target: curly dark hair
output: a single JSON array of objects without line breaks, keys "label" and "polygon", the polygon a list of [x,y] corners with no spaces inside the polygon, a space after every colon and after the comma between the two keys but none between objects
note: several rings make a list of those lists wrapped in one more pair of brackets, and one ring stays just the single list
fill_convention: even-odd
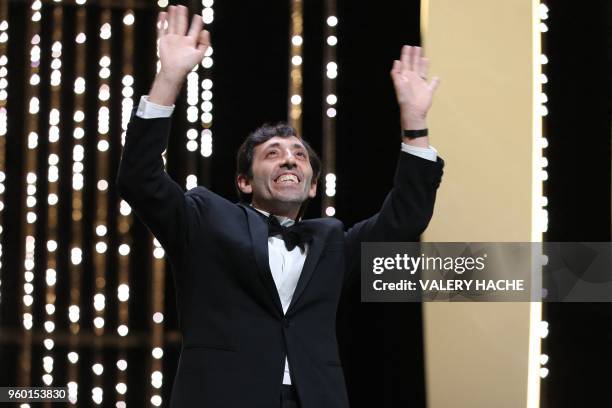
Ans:
[{"label": "curly dark hair", "polygon": [[[321,162],[319,157],[312,147],[302,138],[298,134],[295,128],[282,121],[274,125],[265,124],[250,133],[241,145],[237,153],[237,157],[236,180],[239,175],[244,175],[249,179],[253,178],[252,167],[255,147],[269,140],[274,137],[288,138],[293,136],[298,138],[307,150],[311,167],[313,171],[313,176],[312,181],[319,180],[321,169]],[[252,198],[252,194],[246,194],[240,190],[236,181],[236,185],[237,192],[240,202],[245,203],[250,203]],[[305,211],[308,200],[306,200],[300,210],[300,218]]]}]

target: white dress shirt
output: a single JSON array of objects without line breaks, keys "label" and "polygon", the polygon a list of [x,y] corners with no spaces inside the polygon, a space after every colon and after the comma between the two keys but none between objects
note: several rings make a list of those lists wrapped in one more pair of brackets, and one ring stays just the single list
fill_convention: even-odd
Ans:
[{"label": "white dress shirt", "polygon": [[[300,276],[308,251],[308,244],[305,245],[304,252],[297,246],[290,251],[286,248],[284,240],[278,235],[268,237],[268,243],[269,265],[280,299],[283,313],[286,313],[290,304]],[[288,227],[294,224],[294,220],[287,217],[275,216],[278,220],[281,226]],[[283,384],[291,384],[289,367],[287,357],[285,363],[283,380]],[[269,217],[269,213],[253,207],[257,211]]]},{"label": "white dress shirt", "polygon": [[[284,313],[286,313],[291,301],[299,279],[308,251],[308,244],[303,252],[297,245],[292,251],[288,251],[283,240],[277,235],[268,238],[268,245],[269,265],[279,296]],[[148,96],[144,95],[141,99],[136,112],[137,116],[146,119],[158,118],[171,116],[175,106],[163,106],[148,101]],[[437,161],[437,152],[433,147],[425,148],[413,146],[401,143],[401,151],[432,161]],[[291,384],[289,365],[286,357],[283,380],[283,384]],[[288,227],[294,224],[294,220],[285,217],[276,216],[282,226]],[[252,207],[261,213],[270,216],[268,212]]]}]

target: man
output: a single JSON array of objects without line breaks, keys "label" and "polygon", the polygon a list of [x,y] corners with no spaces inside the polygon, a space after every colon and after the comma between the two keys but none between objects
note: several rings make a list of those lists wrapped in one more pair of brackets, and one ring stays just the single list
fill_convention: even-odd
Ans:
[{"label": "man", "polygon": [[426,82],[427,60],[421,57],[419,47],[403,47],[401,61],[395,61],[391,74],[400,107],[404,137],[393,188],[379,213],[345,231],[341,222],[333,218],[300,221],[300,211],[307,200],[316,195],[319,164],[315,154],[293,129],[284,125],[262,127],[249,136],[239,151],[236,184],[243,202],[236,205],[200,186],[186,192],[165,173],[161,155],[167,144],[173,105],[186,76],[202,59],[209,44],[209,33],[203,29],[200,16],[194,16],[189,29],[187,8],[170,6],[168,13],[160,13],[158,28],[161,68],[147,97],[143,97],[129,126],[117,179],[118,191],[165,248],[173,268],[183,346],[170,402],[170,407],[245,408],[297,407],[308,408],[347,407],[348,403],[335,334],[336,310],[342,287],[348,279],[357,279],[360,243],[366,241],[408,241],[417,239],[430,220],[443,164],[428,143],[425,119],[438,81]]}]

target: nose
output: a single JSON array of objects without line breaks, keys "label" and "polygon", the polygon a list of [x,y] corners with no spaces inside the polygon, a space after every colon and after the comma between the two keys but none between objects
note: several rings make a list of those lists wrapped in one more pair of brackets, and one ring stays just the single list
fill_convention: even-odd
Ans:
[{"label": "nose", "polygon": [[295,156],[290,149],[286,149],[284,154],[283,157],[283,162],[281,166],[291,168],[296,166],[297,164]]}]

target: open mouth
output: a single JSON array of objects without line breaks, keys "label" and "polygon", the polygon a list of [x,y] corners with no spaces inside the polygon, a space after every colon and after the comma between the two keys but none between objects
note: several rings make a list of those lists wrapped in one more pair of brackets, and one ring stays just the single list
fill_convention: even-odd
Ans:
[{"label": "open mouth", "polygon": [[277,177],[274,181],[275,183],[280,184],[288,185],[293,184],[297,184],[299,183],[299,179],[295,174],[285,173]]}]

